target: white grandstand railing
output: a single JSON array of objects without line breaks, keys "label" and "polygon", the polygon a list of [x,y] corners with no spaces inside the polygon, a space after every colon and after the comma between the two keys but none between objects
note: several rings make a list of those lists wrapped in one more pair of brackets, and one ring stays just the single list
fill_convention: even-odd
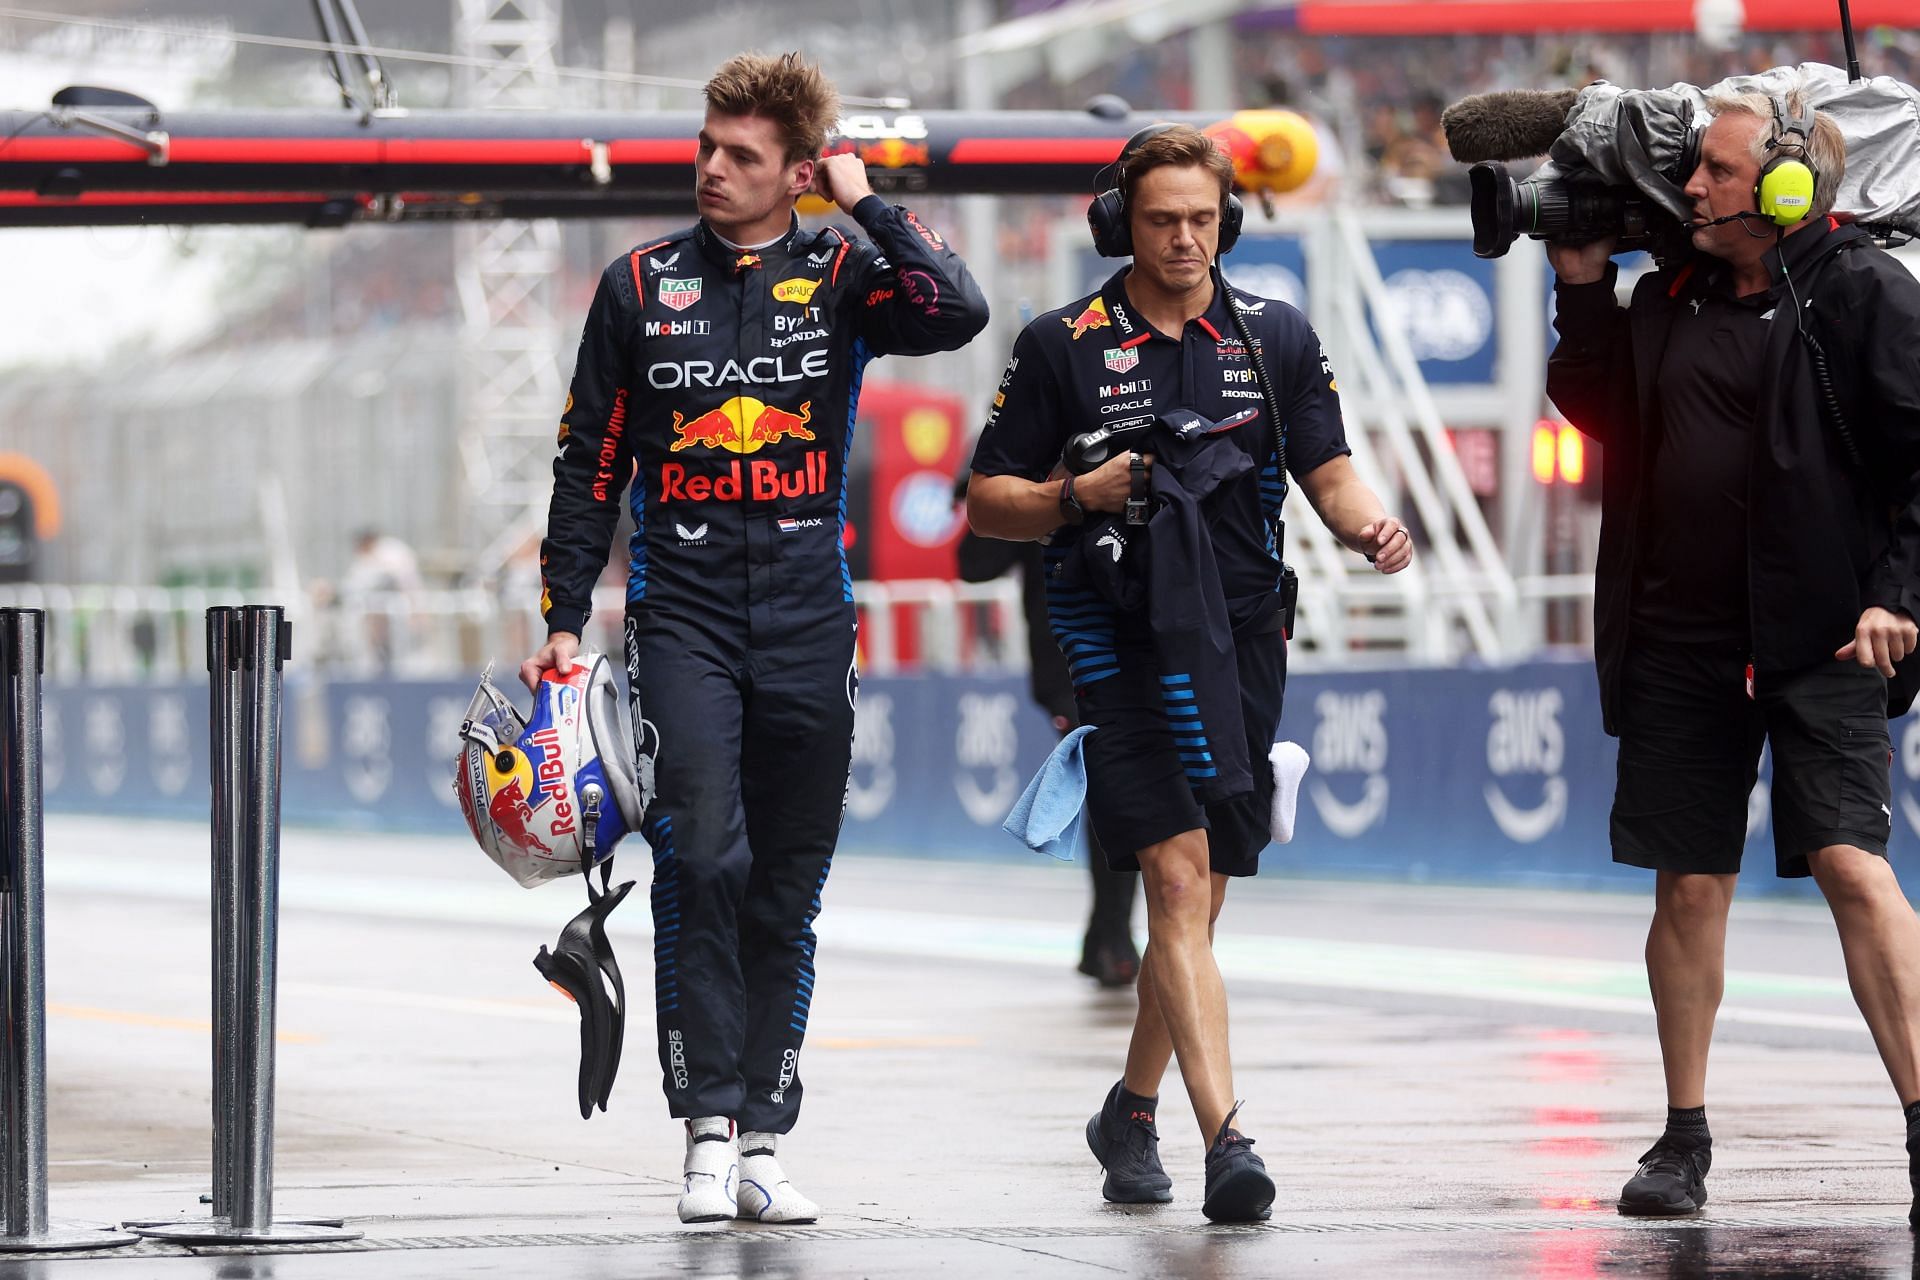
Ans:
[{"label": "white grandstand railing", "polygon": [[[1339,257],[1328,274],[1349,287],[1325,290],[1319,313],[1335,364],[1342,372],[1349,441],[1360,477],[1390,502],[1403,492],[1422,533],[1421,555],[1407,572],[1382,580],[1336,542],[1311,514],[1295,507],[1302,576],[1302,637],[1324,653],[1385,643],[1423,661],[1450,662],[1461,656],[1462,641],[1477,658],[1493,661],[1508,656],[1506,643],[1521,597],[1448,439],[1442,416],[1402,329],[1382,319],[1391,313],[1386,289],[1364,229],[1351,210],[1333,214],[1333,235],[1326,249]],[[1374,451],[1381,444],[1392,464],[1391,474]],[[1328,616],[1316,616],[1316,601]]]},{"label": "white grandstand railing", "polygon": [[[209,607],[247,603],[282,605],[295,625],[290,673],[349,679],[389,674],[419,679],[475,673],[491,661],[507,673],[545,641],[544,625],[535,610],[486,589],[473,588],[375,594],[325,603],[268,589],[139,587],[122,585],[23,584],[0,587],[0,607],[40,608],[48,612],[47,675],[55,680],[123,683],[191,678],[205,671],[205,612]],[[979,584],[939,581],[856,582],[862,669],[879,675],[912,671],[1019,672],[1026,669],[1026,634],[1018,580],[1005,579]],[[614,585],[598,589],[584,647],[618,655],[622,644],[623,592]]]},{"label": "white grandstand railing", "polygon": [[[48,612],[47,675],[54,680],[127,684],[197,678],[205,672],[204,611],[216,605],[281,604],[295,626],[289,676],[349,679],[388,675],[422,679],[467,676],[494,662],[506,677],[545,640],[544,624],[516,590],[510,600],[481,587],[393,593],[322,603],[265,589],[29,584],[0,586],[0,607],[42,608]],[[854,583],[862,670],[875,676],[916,673],[1018,674],[1027,671],[1027,635],[1019,582],[1007,577],[983,583],[919,580]],[[1294,653],[1299,666],[1322,669],[1392,657],[1420,659],[1385,642],[1403,622],[1397,615],[1368,613],[1370,602],[1396,606],[1405,598],[1395,580],[1371,574],[1346,586],[1336,609],[1313,583],[1315,573],[1295,551],[1303,572],[1303,605]],[[1591,598],[1591,575],[1522,577],[1513,587],[1524,609]],[[622,644],[623,593],[617,585],[598,589],[584,647],[618,655]],[[1472,591],[1473,586],[1431,574],[1412,597],[1430,612],[1451,617],[1451,594]],[[1358,559],[1340,548],[1337,563]]]}]

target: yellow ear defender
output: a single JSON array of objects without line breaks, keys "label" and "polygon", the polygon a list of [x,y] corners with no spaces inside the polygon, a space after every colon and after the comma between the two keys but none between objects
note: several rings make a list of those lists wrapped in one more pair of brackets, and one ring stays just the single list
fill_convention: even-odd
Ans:
[{"label": "yellow ear defender", "polygon": [[1790,115],[1785,99],[1780,93],[1770,95],[1773,107],[1772,133],[1767,144],[1770,156],[1761,169],[1753,191],[1758,211],[1780,227],[1790,227],[1805,219],[1811,211],[1817,176],[1810,159],[1810,141],[1814,126],[1814,111],[1803,102],[1802,111]]}]

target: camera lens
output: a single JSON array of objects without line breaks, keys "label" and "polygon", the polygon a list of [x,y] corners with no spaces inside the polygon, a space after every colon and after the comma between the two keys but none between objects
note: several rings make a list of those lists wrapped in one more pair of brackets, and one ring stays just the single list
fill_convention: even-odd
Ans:
[{"label": "camera lens", "polygon": [[1505,165],[1497,162],[1480,162],[1469,169],[1470,213],[1473,230],[1473,252],[1480,258],[1493,258],[1505,255],[1519,233],[1516,227],[1516,203],[1522,188],[1511,178]]}]

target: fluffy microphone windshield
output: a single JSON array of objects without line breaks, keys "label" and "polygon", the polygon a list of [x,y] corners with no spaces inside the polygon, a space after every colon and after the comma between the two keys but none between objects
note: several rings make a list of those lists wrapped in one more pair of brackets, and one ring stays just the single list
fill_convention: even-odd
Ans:
[{"label": "fluffy microphone windshield", "polygon": [[1517,160],[1544,154],[1563,131],[1578,91],[1573,89],[1545,91],[1497,91],[1467,97],[1445,109],[1441,121],[1453,159],[1464,163]]}]

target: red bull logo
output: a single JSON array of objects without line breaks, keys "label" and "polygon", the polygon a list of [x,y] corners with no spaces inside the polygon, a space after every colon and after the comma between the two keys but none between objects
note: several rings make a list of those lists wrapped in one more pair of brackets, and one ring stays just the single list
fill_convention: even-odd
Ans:
[{"label": "red bull logo", "polygon": [[672,428],[677,435],[669,451],[679,452],[697,445],[709,449],[722,449],[736,453],[749,454],[785,438],[812,442],[817,436],[808,428],[811,401],[803,402],[796,414],[767,404],[756,398],[744,396],[730,398],[723,404],[688,420],[678,411],[673,412]]},{"label": "red bull logo", "polygon": [[810,421],[810,401],[802,403],[799,413],[791,413],[770,405],[764,406],[756,418],[749,437],[749,443],[772,443],[786,437],[811,442],[817,438],[806,426]]},{"label": "red bull logo", "polygon": [[910,143],[900,138],[888,138],[860,145],[858,153],[861,159],[867,165],[891,169],[928,166],[931,162],[930,149],[926,143]]},{"label": "red bull logo", "polygon": [[510,844],[524,850],[536,850],[549,855],[553,850],[532,833],[531,826],[534,820],[534,811],[527,801],[522,776],[531,772],[525,757],[514,751],[516,767],[494,786],[498,776],[489,779],[491,793],[488,805],[488,815]]},{"label": "red bull logo", "polygon": [[549,728],[535,733],[531,738],[532,745],[540,748],[544,755],[536,770],[539,788],[552,800],[548,824],[550,835],[556,836],[571,835],[576,831],[575,810],[570,798],[569,785],[557,730]]},{"label": "red bull logo", "polygon": [[817,449],[805,452],[793,465],[773,458],[731,461],[719,474],[693,474],[684,463],[664,462],[660,470],[659,502],[765,502],[823,495],[828,492],[828,464],[826,451]]},{"label": "red bull logo", "polygon": [[1070,328],[1072,339],[1077,340],[1092,330],[1110,327],[1111,321],[1103,298],[1096,298],[1078,315],[1070,318],[1062,316],[1062,322]]}]

